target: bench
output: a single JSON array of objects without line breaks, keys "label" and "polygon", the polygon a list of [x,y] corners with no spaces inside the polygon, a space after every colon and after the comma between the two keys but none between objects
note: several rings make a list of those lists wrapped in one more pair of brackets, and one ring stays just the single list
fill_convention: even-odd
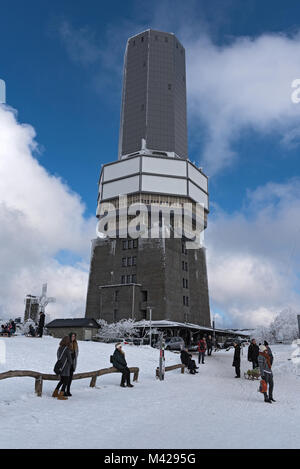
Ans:
[{"label": "bench", "polygon": [[[177,365],[173,365],[165,367],[165,372],[170,371],[177,369],[181,369],[181,372],[183,375],[186,367],[184,364],[175,364]],[[157,367],[156,370],[156,376],[158,379],[159,375],[159,367]]]},{"label": "bench", "polygon": [[[53,374],[48,374],[27,370],[11,370],[0,374],[0,380],[9,378],[18,377],[31,377],[35,379],[35,393],[40,397],[42,396],[43,384],[43,380],[54,381],[60,381],[60,376]],[[73,380],[83,379],[87,378],[91,378],[90,387],[96,387],[96,382],[98,377],[106,374],[115,373],[119,373],[121,372],[114,367],[111,367],[89,372],[73,374]],[[137,381],[139,374],[139,367],[130,367],[129,371],[134,374],[133,381]]]}]

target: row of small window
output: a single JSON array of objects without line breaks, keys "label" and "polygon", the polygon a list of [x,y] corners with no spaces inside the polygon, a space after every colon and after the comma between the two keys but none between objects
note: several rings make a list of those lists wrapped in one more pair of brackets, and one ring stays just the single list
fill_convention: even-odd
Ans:
[{"label": "row of small window", "polygon": [[132,239],[134,240],[124,240],[122,244],[122,246],[123,250],[135,248],[139,247],[138,246],[138,240],[136,239]]},{"label": "row of small window", "polygon": [[122,260],[122,267],[127,267],[136,266],[136,256],[131,256],[133,257],[123,257]]},{"label": "row of small window", "polygon": [[137,278],[136,274],[131,274],[133,275],[122,275],[121,278],[121,284],[126,284],[135,283],[137,282]]},{"label": "row of small window", "polygon": [[[164,42],[166,43],[170,42],[167,40],[169,39],[166,35],[164,38]],[[155,41],[158,41],[159,40],[159,36],[157,35],[155,35]],[[144,42],[144,36],[143,36],[140,38],[142,43]],[[134,41],[132,43],[134,47],[136,44],[136,40],[132,40]],[[179,45],[176,41],[176,47],[178,50],[179,46]],[[183,48],[180,49],[181,54],[183,54]]]},{"label": "row of small window", "polygon": [[189,288],[188,285],[188,279],[183,278],[183,288],[184,288],[188,289]]},{"label": "row of small window", "polygon": [[188,306],[189,306],[189,297],[187,296],[183,296],[183,305]]},{"label": "row of small window", "polygon": [[187,271],[188,271],[188,266],[187,262],[183,261],[182,262],[182,270]]}]

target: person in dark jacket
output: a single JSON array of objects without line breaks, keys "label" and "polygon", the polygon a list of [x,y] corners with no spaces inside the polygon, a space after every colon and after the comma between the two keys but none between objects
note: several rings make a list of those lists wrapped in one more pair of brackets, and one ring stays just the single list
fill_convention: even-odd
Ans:
[{"label": "person in dark jacket", "polygon": [[72,363],[71,348],[71,341],[69,336],[65,336],[61,341],[57,353],[57,360],[62,360],[63,366],[60,376],[60,380],[53,393],[51,397],[56,397],[60,400],[64,400],[68,399],[66,392],[66,388],[68,384],[69,380],[71,367],[73,362]]},{"label": "person in dark jacket", "polygon": [[258,362],[259,348],[257,344],[255,339],[252,339],[250,346],[249,344],[248,353],[248,361],[251,362],[252,362],[253,369],[258,368]]},{"label": "person in dark jacket", "polygon": [[187,367],[191,374],[194,374],[199,373],[195,370],[199,367],[196,366],[195,360],[192,359],[192,354],[189,353],[187,349],[183,349],[181,352],[181,362]]},{"label": "person in dark jacket", "polygon": [[266,348],[270,358],[271,364],[272,366],[273,364],[274,358],[272,352],[272,351],[267,341],[264,341],[264,345]]},{"label": "person in dark jacket", "polygon": [[199,351],[198,360],[199,365],[202,361],[202,364],[205,364],[204,360],[206,348],[206,342],[204,338],[201,338],[198,344],[198,353]]},{"label": "person in dark jacket", "polygon": [[207,349],[207,355],[210,356],[211,356],[213,348],[213,341],[211,336],[209,335],[206,341]]},{"label": "person in dark jacket", "polygon": [[232,366],[236,367],[235,368],[236,374],[235,378],[240,378],[240,364],[241,360],[240,356],[241,350],[240,344],[236,341],[234,343],[234,357]]},{"label": "person in dark jacket", "polygon": [[125,387],[125,382],[127,383],[127,387],[128,387],[132,388],[133,386],[130,382],[130,371],[128,367],[127,368],[127,363],[125,358],[125,354],[123,350],[122,349],[122,344],[118,342],[115,346],[115,350],[113,355],[112,358],[112,362],[113,366],[119,370],[122,374],[121,382],[120,385],[121,387]]},{"label": "person in dark jacket", "polygon": [[262,379],[266,382],[268,387],[269,387],[269,395],[267,395],[267,392],[264,392],[264,401],[268,403],[276,402],[273,397],[274,382],[273,379],[272,366],[270,357],[266,347],[267,346],[261,345],[259,349],[260,350],[258,358],[259,367],[260,369],[261,379]]},{"label": "person in dark jacket", "polygon": [[69,378],[66,392],[66,396],[71,397],[72,395],[70,391],[73,378],[73,375],[75,371],[77,366],[77,362],[79,351],[77,340],[77,335],[73,332],[69,334],[70,340],[70,347],[71,351],[72,363],[70,370],[70,374]]},{"label": "person in dark jacket", "polygon": [[42,338],[44,329],[45,321],[45,315],[41,310],[40,315],[40,317],[38,327],[38,337]]}]

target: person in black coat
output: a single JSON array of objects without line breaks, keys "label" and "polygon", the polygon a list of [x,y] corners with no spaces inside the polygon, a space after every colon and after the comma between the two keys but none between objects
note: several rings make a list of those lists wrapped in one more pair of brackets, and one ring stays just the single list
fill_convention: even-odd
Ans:
[{"label": "person in black coat", "polygon": [[234,352],[234,357],[232,366],[236,367],[235,368],[236,374],[235,378],[240,378],[240,363],[241,359],[240,357],[241,349],[240,344],[236,341],[234,344],[235,351]]},{"label": "person in black coat", "polygon": [[69,397],[73,396],[72,395],[70,391],[73,378],[73,375],[76,369],[77,365],[77,361],[79,353],[79,349],[77,341],[77,337],[76,333],[72,332],[69,335],[70,341],[70,345],[72,361],[72,366],[71,364],[69,379],[66,392],[65,395]]},{"label": "person in black coat", "polygon": [[187,349],[183,349],[181,352],[181,362],[187,367],[191,374],[194,374],[199,373],[195,370],[199,367],[196,366],[195,360],[192,359],[192,354],[189,353]]},{"label": "person in black coat", "polygon": [[128,387],[132,388],[133,386],[130,382],[130,371],[128,367],[127,368],[127,363],[125,358],[125,354],[123,350],[122,349],[122,344],[118,342],[115,346],[115,350],[113,355],[112,358],[112,362],[113,366],[119,370],[122,374],[121,382],[120,385],[121,387],[125,387],[125,382],[127,383],[127,387]]},{"label": "person in black coat", "polygon": [[68,398],[66,392],[66,388],[69,382],[70,374],[72,363],[73,363],[71,353],[71,341],[69,336],[65,336],[61,341],[57,353],[57,359],[62,361],[63,366],[60,375],[60,380],[53,393],[51,397],[56,397],[60,400],[67,400]]},{"label": "person in black coat", "polygon": [[207,339],[206,338],[207,350],[207,355],[210,356],[211,356],[213,348],[213,341],[211,336],[209,335]]},{"label": "person in black coat", "polygon": [[43,336],[43,332],[45,323],[45,314],[42,312],[40,312],[40,317],[38,327],[38,337],[42,338],[41,337]]},{"label": "person in black coat", "polygon": [[253,369],[254,369],[259,367],[258,362],[259,348],[257,344],[255,339],[252,339],[251,343],[248,349],[248,361],[251,362],[252,362]]}]

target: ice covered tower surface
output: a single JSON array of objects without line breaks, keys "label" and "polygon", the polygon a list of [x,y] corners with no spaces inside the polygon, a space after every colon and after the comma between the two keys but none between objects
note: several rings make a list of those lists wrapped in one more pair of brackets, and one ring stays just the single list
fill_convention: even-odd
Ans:
[{"label": "ice covered tower surface", "polygon": [[166,152],[178,157],[186,159],[188,157],[186,103],[186,81],[185,50],[174,34],[157,31],[149,29],[133,37],[128,40],[125,54],[119,147],[119,159],[142,149],[142,138],[148,149]]}]

